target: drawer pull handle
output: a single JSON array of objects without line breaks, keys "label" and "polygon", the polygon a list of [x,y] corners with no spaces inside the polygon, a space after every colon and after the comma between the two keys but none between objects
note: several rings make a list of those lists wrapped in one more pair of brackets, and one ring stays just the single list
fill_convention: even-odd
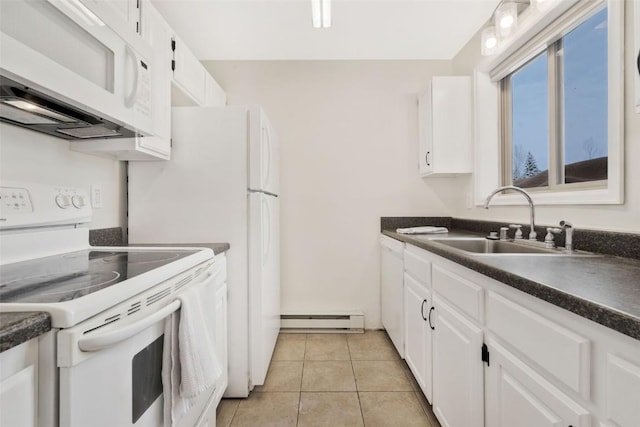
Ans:
[{"label": "drawer pull handle", "polygon": [[435,327],[432,325],[431,320],[431,316],[432,312],[434,309],[434,307],[432,306],[429,311],[428,315],[428,319],[429,325],[431,329],[431,330],[435,330]]}]

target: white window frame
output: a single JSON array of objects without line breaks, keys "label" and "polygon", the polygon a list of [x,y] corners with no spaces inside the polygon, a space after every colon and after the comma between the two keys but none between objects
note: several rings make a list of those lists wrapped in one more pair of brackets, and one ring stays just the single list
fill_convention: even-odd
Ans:
[{"label": "white window frame", "polygon": [[[520,26],[515,35],[501,46],[498,52],[479,64],[474,71],[474,109],[475,113],[474,134],[475,149],[474,170],[474,199],[476,205],[482,205],[490,192],[501,185],[503,172],[500,115],[500,80],[526,63],[575,27],[595,10],[606,4],[608,11],[608,129],[608,178],[606,187],[582,189],[568,186],[560,190],[536,190],[531,192],[534,202],[539,205],[623,204],[624,200],[624,103],[624,82],[623,75],[624,53],[624,0],[561,0],[544,13],[531,8],[523,13]],[[517,194],[507,193],[495,197],[491,204],[521,205],[526,201]]]}]

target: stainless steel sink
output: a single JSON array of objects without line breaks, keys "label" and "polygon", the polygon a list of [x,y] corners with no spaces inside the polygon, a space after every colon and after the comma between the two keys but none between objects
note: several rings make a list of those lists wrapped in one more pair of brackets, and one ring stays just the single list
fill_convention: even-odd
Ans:
[{"label": "stainless steel sink", "polygon": [[526,254],[531,255],[535,254],[546,255],[562,255],[566,256],[581,255],[594,255],[590,253],[574,251],[570,253],[565,252],[563,248],[559,249],[555,248],[546,248],[518,242],[491,240],[483,238],[453,238],[451,239],[431,239],[430,241],[444,245],[459,250],[476,254]]}]

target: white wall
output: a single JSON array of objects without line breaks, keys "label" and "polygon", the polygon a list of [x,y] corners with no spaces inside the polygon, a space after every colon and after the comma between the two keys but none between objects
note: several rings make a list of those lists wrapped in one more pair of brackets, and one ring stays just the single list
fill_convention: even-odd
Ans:
[{"label": "white wall", "polygon": [[67,141],[20,128],[9,124],[0,123],[0,182],[7,180],[62,185],[84,188],[88,193],[90,184],[98,184],[102,186],[104,208],[93,210],[93,221],[88,225],[91,229],[126,225],[125,172],[126,163],[69,150]]},{"label": "white wall", "polygon": [[[626,0],[625,5],[625,107],[624,127],[625,143],[625,205],[541,206],[536,208],[536,223],[541,224],[557,224],[559,220],[565,219],[573,223],[578,229],[584,228],[640,233],[640,169],[637,165],[640,161],[640,114],[635,113],[633,96],[634,86],[635,55],[633,43],[632,0]],[[488,210],[467,205],[466,200],[460,199],[452,215],[459,217],[492,220],[527,224],[529,220],[528,207],[517,207],[493,206]],[[477,33],[454,59],[452,64],[454,74],[471,74],[474,66],[480,59],[480,37]],[[471,178],[466,178],[464,183],[465,193],[472,191]]]},{"label": "white wall", "polygon": [[430,215],[449,215],[460,196],[456,179],[422,180],[417,176],[417,96],[424,90],[431,75],[450,74],[450,61],[204,61],[205,66],[226,91],[229,104],[257,103],[262,105],[273,123],[281,141],[281,191],[282,311],[303,313],[360,310],[365,312],[366,328],[380,327],[379,310],[379,222],[381,216]]}]

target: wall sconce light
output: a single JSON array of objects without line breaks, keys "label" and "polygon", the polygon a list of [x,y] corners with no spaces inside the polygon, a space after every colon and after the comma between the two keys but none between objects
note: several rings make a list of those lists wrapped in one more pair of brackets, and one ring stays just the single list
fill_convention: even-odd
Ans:
[{"label": "wall sconce light", "polygon": [[312,6],[312,20],[314,28],[329,28],[331,25],[331,0],[311,0]]},{"label": "wall sconce light", "polygon": [[494,10],[490,19],[481,33],[481,52],[483,56],[488,56],[494,54],[498,49],[500,44],[512,34],[515,32],[518,24],[518,11],[528,6],[530,1],[532,5],[534,4],[546,4],[553,3],[558,0],[502,0]]},{"label": "wall sconce light", "polygon": [[516,3],[501,3],[494,13],[494,22],[500,37],[504,38],[510,35],[515,29],[517,25],[518,12]]},{"label": "wall sconce light", "polygon": [[492,55],[496,51],[498,43],[498,38],[495,26],[489,26],[484,29],[481,34],[481,52],[483,56],[487,56]]}]

